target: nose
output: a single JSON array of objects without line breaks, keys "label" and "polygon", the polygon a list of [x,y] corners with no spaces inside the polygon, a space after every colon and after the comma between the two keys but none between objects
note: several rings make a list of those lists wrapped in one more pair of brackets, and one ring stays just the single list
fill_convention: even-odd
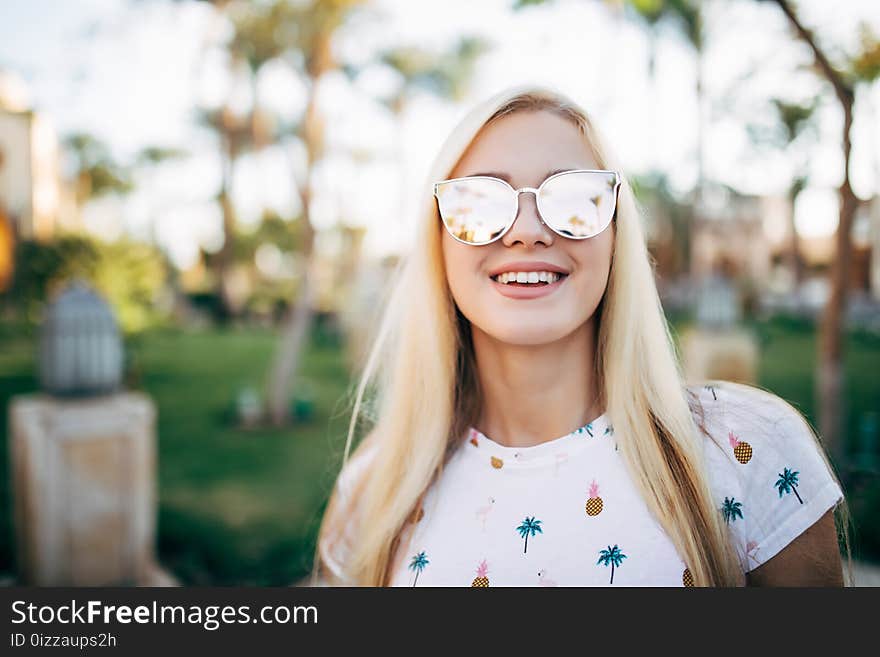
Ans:
[{"label": "nose", "polygon": [[[544,223],[539,216],[537,208],[537,188],[523,188],[517,191],[518,206],[517,213],[513,224],[501,240],[507,247],[520,242],[528,246],[541,242],[547,247],[553,243],[553,233]],[[524,198],[523,194],[528,194]]]}]

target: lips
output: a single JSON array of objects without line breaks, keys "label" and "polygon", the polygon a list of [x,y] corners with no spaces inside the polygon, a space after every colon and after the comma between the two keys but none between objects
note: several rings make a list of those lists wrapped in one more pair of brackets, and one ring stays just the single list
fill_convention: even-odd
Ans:
[{"label": "lips", "polygon": [[490,284],[503,296],[513,299],[534,299],[539,298],[553,294],[557,290],[564,284],[569,276],[561,276],[558,280],[553,283],[547,284],[506,284],[490,279]]}]

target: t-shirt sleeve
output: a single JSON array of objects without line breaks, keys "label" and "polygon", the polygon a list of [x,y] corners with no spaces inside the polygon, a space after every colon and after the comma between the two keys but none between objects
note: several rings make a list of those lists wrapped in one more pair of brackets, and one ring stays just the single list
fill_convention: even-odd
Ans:
[{"label": "t-shirt sleeve", "polygon": [[824,449],[801,414],[779,397],[755,387],[723,382],[699,390],[706,428],[712,436],[707,454],[711,488],[718,508],[733,537],[745,572],[752,570],[771,559],[843,499],[843,492],[824,456]]},{"label": "t-shirt sleeve", "polygon": [[334,512],[339,515],[333,524],[339,529],[326,537],[319,543],[319,553],[324,566],[332,579],[328,584],[345,585],[351,584],[345,567],[354,539],[358,514],[357,500],[360,486],[369,469],[375,449],[375,445],[369,445],[358,451],[350,458],[337,478],[334,488],[334,493],[337,497]]}]

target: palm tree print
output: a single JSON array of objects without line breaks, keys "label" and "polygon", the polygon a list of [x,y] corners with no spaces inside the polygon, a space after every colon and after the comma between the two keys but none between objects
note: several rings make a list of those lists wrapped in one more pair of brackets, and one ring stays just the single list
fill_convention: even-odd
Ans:
[{"label": "palm tree print", "polygon": [[715,391],[715,386],[711,385],[705,385],[704,388],[712,392],[713,400],[717,401],[717,397]]},{"label": "palm tree print", "polygon": [[429,562],[424,551],[422,551],[413,556],[408,568],[416,572],[412,586],[415,587],[419,575],[424,568]]},{"label": "palm tree print", "polygon": [[788,494],[789,493],[794,492],[799,502],[803,505],[803,501],[797,491],[799,471],[792,471],[785,467],[783,473],[778,473],[779,479],[776,481],[775,486],[778,490],[780,499],[784,493]]},{"label": "palm tree print", "polygon": [[728,498],[726,496],[721,510],[725,521],[728,524],[733,521],[738,517],[743,519],[743,515],[741,509],[742,503],[735,501],[735,498]]},{"label": "palm tree print", "polygon": [[615,566],[619,567],[623,559],[627,558],[627,556],[621,552],[617,544],[612,547],[610,546],[606,549],[600,550],[599,554],[600,556],[597,565],[601,564],[605,566],[611,565],[611,578],[609,583],[613,585],[614,570]]},{"label": "palm tree print", "polygon": [[535,517],[526,517],[522,523],[517,527],[516,531],[518,531],[521,537],[525,539],[524,550],[524,555],[527,551],[527,546],[529,534],[534,536],[538,533],[543,533],[541,526],[541,520],[536,520]]},{"label": "palm tree print", "polygon": [[612,435],[614,434],[614,430],[612,425],[609,425],[605,430],[603,434],[604,435]]},{"label": "palm tree print", "polygon": [[592,421],[584,426],[576,430],[576,433],[580,435],[580,434],[587,433],[591,437],[595,436],[592,431],[593,428]]}]

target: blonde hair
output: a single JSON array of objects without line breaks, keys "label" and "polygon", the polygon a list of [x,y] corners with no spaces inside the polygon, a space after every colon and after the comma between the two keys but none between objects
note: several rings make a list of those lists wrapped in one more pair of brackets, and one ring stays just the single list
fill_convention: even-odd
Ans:
[{"label": "blonde hair", "polygon": [[[621,170],[610,159],[588,115],[564,95],[543,86],[523,85],[504,89],[470,111],[450,133],[430,168],[419,207],[415,250],[398,264],[389,301],[358,386],[346,443],[343,474],[359,418],[373,423],[351,460],[370,452],[369,474],[350,487],[337,486],[329,501],[318,536],[315,576],[326,575],[326,556],[341,542],[346,542],[345,569],[347,584],[387,585],[394,553],[424,494],[479,413],[481,401],[469,324],[454,302],[448,287],[441,247],[442,230],[430,182],[447,178],[482,127],[508,114],[523,111],[551,111],[576,125],[601,168]],[[595,371],[603,407],[613,420],[621,455],[648,506],[688,566],[697,586],[743,585],[745,576],[720,514],[713,501],[703,464],[702,444],[683,384],[684,379],[661,305],[641,223],[641,211],[624,176],[619,195],[611,269],[605,294],[596,311],[598,322]],[[364,399],[369,384],[376,383],[374,397]]]}]

